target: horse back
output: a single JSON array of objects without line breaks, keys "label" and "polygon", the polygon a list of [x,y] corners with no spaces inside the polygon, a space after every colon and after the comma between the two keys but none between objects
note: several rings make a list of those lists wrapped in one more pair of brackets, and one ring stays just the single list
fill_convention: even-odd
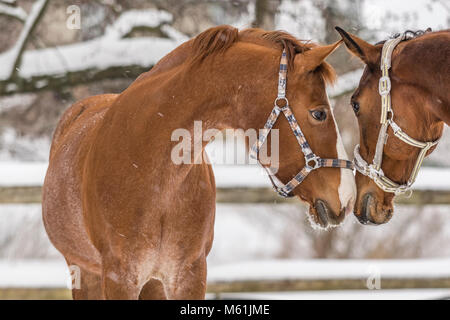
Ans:
[{"label": "horse back", "polygon": [[92,115],[94,113],[100,112],[111,105],[114,101],[118,95],[116,94],[105,94],[101,95],[98,95],[86,98],[75,103],[65,111],[59,121],[54,133],[51,146],[50,155],[50,160],[60,143],[63,139],[64,135],[68,133],[73,124],[82,119],[88,114]]}]

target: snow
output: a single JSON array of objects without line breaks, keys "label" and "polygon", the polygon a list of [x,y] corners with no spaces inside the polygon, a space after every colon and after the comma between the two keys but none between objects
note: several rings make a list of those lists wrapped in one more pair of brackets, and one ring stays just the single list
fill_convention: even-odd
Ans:
[{"label": "snow", "polygon": [[[450,259],[441,259],[437,260],[390,260],[386,261],[368,260],[363,261],[357,260],[276,260],[239,263],[208,267],[208,282],[221,282],[261,280],[295,280],[326,279],[367,279],[375,268],[380,271],[380,279],[397,278],[403,279],[412,278],[433,278],[450,277]],[[0,288],[61,288],[66,287],[69,280],[68,269],[63,259],[57,260],[34,260],[0,261]]]},{"label": "snow", "polygon": [[172,22],[172,15],[166,11],[154,10],[129,10],[120,15],[118,19],[110,26],[106,28],[105,35],[106,38],[118,39],[122,38],[131,32],[135,26],[154,28],[166,23]]},{"label": "snow", "polygon": [[0,261],[0,288],[19,288],[23,287],[30,288],[65,288],[70,280],[68,269],[63,259],[59,260],[51,261],[35,261],[31,260],[17,261]]},{"label": "snow", "polygon": [[32,93],[28,93],[26,94],[20,94],[8,96],[5,96],[1,97],[0,104],[0,113],[13,109],[25,108],[31,105],[36,99],[36,95]]},{"label": "snow", "polygon": [[375,272],[380,275],[381,279],[394,278],[441,278],[450,277],[450,259],[422,260],[346,260],[321,259],[323,260],[279,260],[253,261],[212,266],[208,271],[208,280],[214,282],[221,282],[261,280],[283,280],[306,279],[365,279]]},{"label": "snow", "polygon": [[24,21],[27,19],[27,15],[25,11],[20,7],[17,7],[0,3],[0,15],[5,15],[13,17],[22,21]]},{"label": "snow", "polygon": [[377,41],[388,38],[390,35],[407,30],[424,30],[430,27],[434,30],[441,30],[449,27],[449,22],[448,18],[449,8],[445,1],[435,1],[431,3],[427,0],[409,0],[406,6],[404,1],[380,0],[375,1],[364,1],[363,12],[363,18],[366,28],[370,30],[372,34],[374,34]]},{"label": "snow", "polygon": [[352,91],[357,87],[361,77],[363,73],[363,69],[359,69],[352,71],[339,76],[336,83],[328,88],[329,96],[333,98]]},{"label": "snow", "polygon": [[[409,206],[398,206],[392,221],[385,225],[377,227],[361,226],[352,215],[346,219],[344,225],[338,229],[330,246],[339,247],[343,245],[342,253],[351,248],[348,256],[355,258],[364,257],[371,252],[382,252],[388,248],[395,248],[399,258],[407,250],[421,246],[423,253],[418,255],[422,259],[386,260],[339,259],[314,260],[314,242],[327,235],[323,232],[311,230],[305,221],[304,207],[292,204],[265,205],[259,204],[217,204],[214,245],[208,259],[208,281],[302,279],[366,279],[371,275],[379,272],[381,280],[396,277],[402,278],[415,277],[427,278],[450,277],[449,238],[450,225],[447,218],[450,206],[426,206],[417,212]],[[0,287],[59,287],[66,287],[67,275],[67,267],[59,252],[50,244],[43,227],[40,204],[30,205],[0,205]],[[444,227],[438,229],[430,226],[430,222]],[[372,299],[368,293],[362,297]],[[290,258],[280,260],[280,256]],[[278,294],[270,293],[274,298]]]},{"label": "snow", "polygon": [[[272,187],[265,171],[258,165],[213,165],[217,188],[232,188],[245,187],[249,188]],[[46,162],[24,162],[2,161],[0,164],[0,186],[42,186],[48,165]],[[420,190],[450,190],[450,168],[445,168],[423,167],[420,171],[413,189]]]},{"label": "snow", "polygon": [[[396,206],[394,216],[389,223],[381,226],[371,227],[361,225],[353,215],[349,216],[339,228],[333,229],[334,234],[330,243],[324,248],[315,244],[323,237],[327,236],[326,232],[312,229],[308,220],[307,208],[299,203],[291,204],[240,204],[218,203],[216,207],[216,217],[213,248],[207,260],[210,266],[251,260],[283,258],[298,259],[310,259],[319,256],[359,259],[378,256],[385,258],[443,258],[450,257],[450,230],[450,222],[448,218],[450,206],[440,205],[432,205],[416,208],[409,206]],[[8,204],[0,206],[0,259],[51,259],[61,256],[50,243],[43,225],[40,204]]]},{"label": "snow", "polygon": [[40,186],[43,184],[48,164],[44,162],[26,162],[22,163],[14,162],[0,162],[0,186]]},{"label": "snow", "polygon": [[419,172],[416,182],[412,189],[423,190],[450,190],[450,168],[445,168],[423,167]]},{"label": "snow", "polygon": [[[442,299],[450,299],[450,289],[381,289],[379,290],[330,290],[287,292],[262,292],[252,293],[248,292],[236,293],[220,293],[220,299],[238,299],[261,300],[340,300],[419,300]],[[216,295],[210,294],[207,298],[213,299]]]},{"label": "snow", "polygon": [[[67,45],[36,50],[30,50],[23,53],[21,65],[18,73],[20,77],[27,78],[46,75],[53,76],[89,69],[106,69],[110,67],[137,65],[145,67],[154,65],[165,55],[186,40],[185,36],[168,25],[163,25],[162,31],[167,33],[170,38],[145,37],[121,39],[123,36],[137,26],[157,27],[171,21],[171,15],[164,11],[150,10],[132,10],[121,15],[116,22],[107,29],[104,36],[84,42]],[[0,65],[12,66],[25,33],[23,32],[20,39],[12,49],[0,55]],[[3,67],[0,71],[0,80],[8,78],[11,70]]]},{"label": "snow", "polygon": [[[117,67],[128,65],[151,66],[155,64],[168,52],[174,49],[178,45],[175,40],[151,37],[143,37],[141,38],[135,38],[115,40],[105,38],[101,38],[65,46],[29,51],[24,52],[20,69],[19,75],[24,78],[47,75],[49,76],[63,74],[67,72],[74,72],[89,69],[105,69],[111,67]],[[3,54],[0,58],[0,63],[4,63],[5,56]],[[0,74],[0,78],[4,78],[2,74]]]},{"label": "snow", "polygon": [[0,134],[0,165],[5,162],[11,162],[20,159],[20,161],[45,161],[48,159],[50,147],[50,140],[46,137],[36,137],[32,138],[18,134],[12,127],[5,127]]},{"label": "snow", "polygon": [[295,1],[297,0],[284,0],[279,8],[279,12],[276,16],[276,28],[279,29],[284,30],[294,35],[298,38],[304,40],[308,40],[313,39],[317,42],[323,42],[325,33],[325,22],[319,9],[311,0]]},{"label": "snow", "polygon": [[14,65],[17,58],[35,22],[42,10],[48,0],[38,0],[34,2],[30,12],[24,25],[18,40],[12,48],[5,53],[0,56],[0,65],[5,66],[0,69],[0,79],[8,79],[13,72]]}]

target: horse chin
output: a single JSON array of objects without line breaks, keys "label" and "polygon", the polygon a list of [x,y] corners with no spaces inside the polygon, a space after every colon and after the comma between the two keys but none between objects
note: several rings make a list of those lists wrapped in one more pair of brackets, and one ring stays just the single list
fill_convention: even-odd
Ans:
[{"label": "horse chin", "polygon": [[[337,219],[333,218],[333,215],[325,202],[321,200],[317,200],[313,203],[308,202],[309,207],[308,218],[310,222],[312,228],[316,230],[326,230],[337,227],[342,225],[344,219]],[[342,213],[343,217],[345,215]]]}]

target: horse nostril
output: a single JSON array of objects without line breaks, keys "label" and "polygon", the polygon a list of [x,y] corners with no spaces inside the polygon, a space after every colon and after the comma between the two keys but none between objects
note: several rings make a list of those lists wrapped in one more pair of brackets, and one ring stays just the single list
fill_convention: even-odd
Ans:
[{"label": "horse nostril", "polygon": [[388,208],[383,210],[384,217],[384,221],[381,223],[385,223],[387,222],[392,218],[393,214],[393,208]]},{"label": "horse nostril", "polygon": [[377,208],[377,203],[375,197],[370,193],[368,193],[363,196],[361,210],[360,215],[357,215],[358,220],[363,224],[379,225],[385,223],[389,221],[393,215],[393,208],[388,206],[381,208]]},{"label": "horse nostril", "polygon": [[374,197],[369,193],[367,193],[363,198],[361,210],[359,217],[358,215],[357,217],[360,223],[365,224],[367,224],[372,221],[371,216],[371,211],[375,203]]},{"label": "horse nostril", "polygon": [[315,206],[319,221],[321,226],[323,227],[327,227],[328,225],[328,208],[325,202],[321,200],[317,200],[315,203]]}]

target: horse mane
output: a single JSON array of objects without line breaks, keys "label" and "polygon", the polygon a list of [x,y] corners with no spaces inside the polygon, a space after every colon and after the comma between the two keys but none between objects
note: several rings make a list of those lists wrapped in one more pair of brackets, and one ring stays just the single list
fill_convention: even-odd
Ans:
[{"label": "horse mane", "polygon": [[233,45],[238,39],[239,33],[238,29],[227,25],[222,26],[214,27],[207,30],[199,34],[194,40],[192,46],[192,53],[191,55],[192,59],[191,63],[194,64],[202,61],[209,56],[215,55],[221,52],[225,51]]},{"label": "horse mane", "polygon": [[[191,64],[195,64],[204,60],[208,57],[223,53],[238,41],[251,43],[281,50],[286,49],[288,64],[288,68],[293,70],[295,57],[298,53],[303,53],[317,46],[318,45],[309,41],[300,40],[288,33],[283,31],[267,31],[256,28],[251,28],[240,31],[236,28],[226,25],[222,25],[207,30],[199,34],[194,40],[192,45]],[[336,74],[333,68],[328,63],[324,62],[313,71],[320,74],[326,83],[333,83],[336,78]]]}]

